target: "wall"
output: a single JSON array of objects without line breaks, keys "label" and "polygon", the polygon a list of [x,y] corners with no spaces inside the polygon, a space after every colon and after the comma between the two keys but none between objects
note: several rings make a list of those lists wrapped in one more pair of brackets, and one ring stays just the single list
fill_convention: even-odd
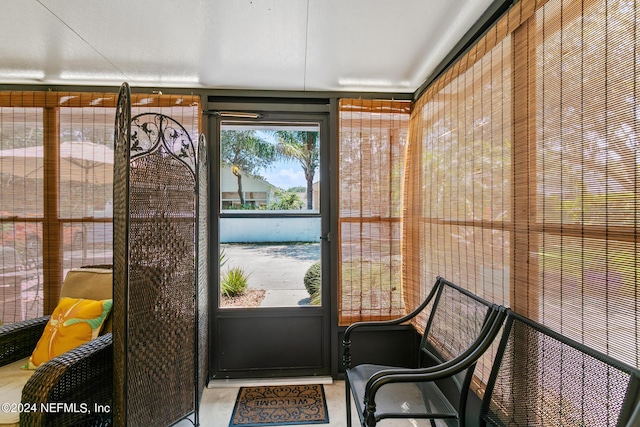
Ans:
[{"label": "wall", "polygon": [[[319,242],[321,220],[319,217],[287,218],[264,218],[265,211],[260,211],[256,213],[256,218],[247,217],[237,218],[221,218],[220,223],[220,243],[253,242]],[[269,214],[286,213],[291,213],[291,211],[268,211]],[[242,211],[243,215],[250,211]]]}]

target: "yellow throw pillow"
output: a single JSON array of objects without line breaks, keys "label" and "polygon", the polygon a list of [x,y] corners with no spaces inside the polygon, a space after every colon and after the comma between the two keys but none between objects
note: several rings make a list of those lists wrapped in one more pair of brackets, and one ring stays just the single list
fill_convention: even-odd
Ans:
[{"label": "yellow throw pillow", "polygon": [[77,299],[65,297],[61,299],[58,305],[51,316],[37,345],[24,369],[35,369],[43,363],[78,346],[98,337],[101,328],[111,309],[113,303],[112,299],[100,300]]}]

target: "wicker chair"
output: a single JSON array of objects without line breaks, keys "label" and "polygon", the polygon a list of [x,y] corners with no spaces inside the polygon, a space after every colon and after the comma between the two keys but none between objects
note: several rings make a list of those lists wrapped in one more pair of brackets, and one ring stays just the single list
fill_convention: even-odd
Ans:
[{"label": "wicker chair", "polygon": [[[28,379],[22,390],[19,411],[10,411],[15,415],[19,415],[19,420],[9,420],[1,426],[93,426],[110,425],[111,421],[113,354],[112,335],[109,331],[97,338],[46,362],[34,371],[22,371]],[[20,367],[32,353],[43,332],[49,316],[0,326],[0,369],[11,369],[20,371]],[[88,289],[84,293],[80,288],[80,279],[84,280],[85,275],[99,273],[94,269],[75,269],[72,280],[68,274],[62,287],[61,296],[95,299],[111,298],[111,290],[106,284],[111,281],[111,273],[99,280],[103,285]],[[52,408],[48,412],[42,409],[49,402],[73,404],[64,408]],[[103,329],[110,330],[110,321]],[[99,407],[103,411],[94,411]],[[105,276],[107,272],[100,271]]]},{"label": "wicker chair", "polygon": [[[442,419],[448,424],[464,426],[468,392],[476,362],[489,347],[499,332],[505,317],[506,308],[489,303],[439,277],[430,294],[420,306],[410,314],[397,320],[382,322],[361,322],[351,325],[345,332],[343,357],[346,370],[346,396],[347,426],[351,424],[351,393],[354,398],[362,426],[371,427],[383,419],[394,418],[429,419],[433,425],[435,419]],[[378,327],[404,323],[413,319],[419,323],[425,331],[415,357],[416,367],[408,368],[370,364],[363,364],[351,367],[351,336],[356,329],[374,330]]]},{"label": "wicker chair", "polygon": [[634,367],[626,365],[519,315],[509,311],[504,332],[483,400],[480,426],[591,426],[595,427],[608,426],[632,427],[640,425],[640,371]]}]

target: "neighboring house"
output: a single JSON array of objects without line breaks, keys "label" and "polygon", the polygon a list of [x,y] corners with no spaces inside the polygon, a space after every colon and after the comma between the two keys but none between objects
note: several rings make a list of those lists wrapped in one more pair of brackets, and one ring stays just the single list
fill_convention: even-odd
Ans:
[{"label": "neighboring house", "polygon": [[[295,218],[287,217],[287,215],[296,211],[282,210],[257,211],[265,208],[278,197],[274,194],[279,188],[260,178],[247,175],[242,176],[242,186],[246,204],[255,207],[255,211],[250,210],[242,212],[249,217],[236,218],[228,217],[221,220],[219,239],[220,243],[239,243],[256,242],[260,243],[291,242],[310,242],[317,243],[320,232],[320,217]],[[222,199],[222,209],[240,208],[240,198],[238,194],[237,178],[232,172],[230,167],[221,167],[220,176]],[[300,193],[300,197],[306,197],[306,193]],[[265,216],[266,213],[274,215]],[[254,213],[255,217],[250,216]]]},{"label": "neighboring house", "polygon": [[[246,205],[254,206],[256,208],[265,208],[270,202],[273,196],[273,192],[279,188],[269,183],[263,179],[246,174],[242,175],[242,188],[244,195]],[[240,197],[238,193],[238,182],[237,178],[232,172],[231,167],[225,166],[220,170],[222,209],[227,209],[240,207]]]}]

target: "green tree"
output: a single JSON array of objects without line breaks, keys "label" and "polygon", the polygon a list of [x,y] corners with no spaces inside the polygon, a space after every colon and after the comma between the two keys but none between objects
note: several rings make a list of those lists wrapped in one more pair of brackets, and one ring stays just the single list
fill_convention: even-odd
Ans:
[{"label": "green tree", "polygon": [[231,167],[233,174],[237,177],[238,189],[238,193],[241,205],[245,205],[244,193],[242,187],[242,178],[243,174],[254,176],[257,170],[267,167],[277,159],[278,155],[275,145],[268,142],[262,139],[252,130],[243,131],[229,130],[221,130],[221,163],[222,165]]},{"label": "green tree", "polygon": [[269,210],[293,210],[302,208],[303,203],[297,193],[289,191],[276,190],[275,192],[276,200],[269,205]]},{"label": "green tree", "polygon": [[312,209],[313,203],[313,182],[315,174],[319,164],[319,146],[318,141],[319,133],[312,131],[277,131],[276,135],[278,139],[277,149],[280,155],[286,158],[295,159],[301,166],[305,174],[305,178],[307,183],[306,189],[307,195],[307,209]]}]

